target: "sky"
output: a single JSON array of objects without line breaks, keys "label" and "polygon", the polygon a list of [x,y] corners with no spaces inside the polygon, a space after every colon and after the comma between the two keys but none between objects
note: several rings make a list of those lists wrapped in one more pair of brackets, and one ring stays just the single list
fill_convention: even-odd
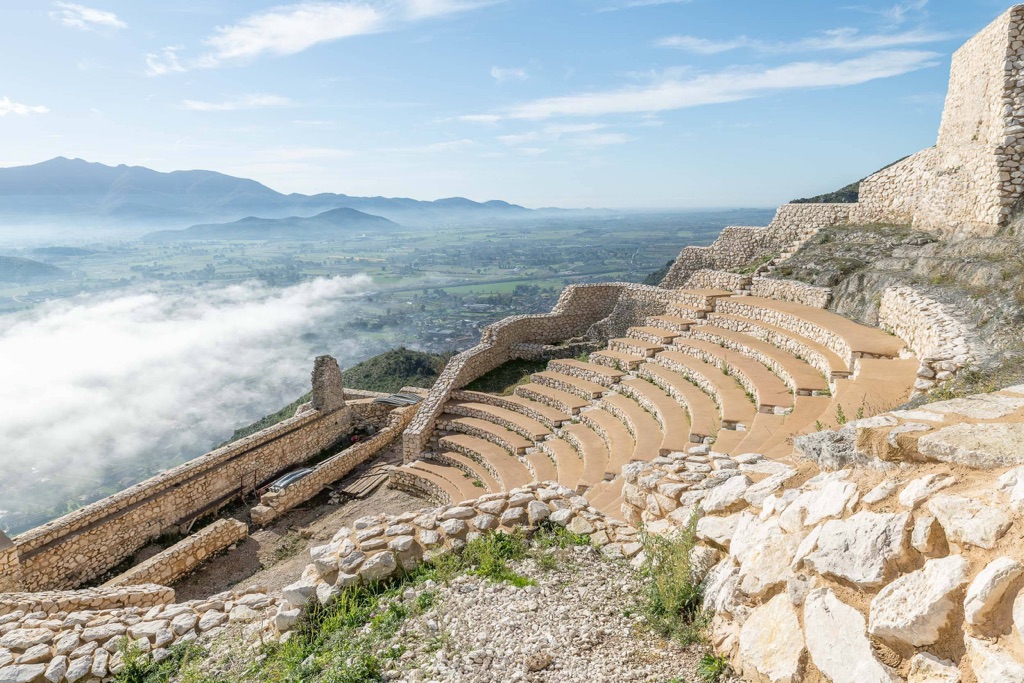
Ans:
[{"label": "sky", "polygon": [[995,0],[856,0],[848,2],[736,0],[347,0],[286,3],[257,0],[83,1],[6,0],[0,10],[0,166],[29,165],[58,155],[165,170],[203,168],[255,179],[283,192],[508,200],[528,206],[597,207],[653,209],[775,205],[843,186],[935,141],[953,50],[1010,6]]}]

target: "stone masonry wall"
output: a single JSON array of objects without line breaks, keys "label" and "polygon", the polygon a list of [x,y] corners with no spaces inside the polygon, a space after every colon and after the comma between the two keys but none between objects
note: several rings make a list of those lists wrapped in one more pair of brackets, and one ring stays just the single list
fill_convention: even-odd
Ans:
[{"label": "stone masonry wall", "polygon": [[[305,502],[315,496],[327,485],[340,480],[355,468],[376,455],[401,435],[416,413],[417,405],[391,410],[386,426],[367,440],[358,442],[317,465],[312,473],[278,493],[267,492],[261,497],[260,504],[251,510],[251,517],[254,524],[263,527],[285,512]],[[402,391],[420,393],[419,389],[405,387]]]},{"label": "stone masonry wall", "polygon": [[1024,5],[1014,6],[954,53],[948,91],[937,144],[862,181],[859,200],[852,217],[855,222],[908,224],[948,236],[977,234],[991,235],[1008,220],[1020,200],[1024,186],[1024,92],[1020,80],[1024,72]]},{"label": "stone masonry wall", "polygon": [[689,283],[691,278],[699,270],[733,270],[744,266],[759,258],[782,252],[792,245],[801,241],[821,228],[848,222],[851,204],[787,204],[780,207],[768,227],[726,227],[713,244],[707,247],[684,247],[669,272],[659,285],[664,288],[672,289],[698,286]]},{"label": "stone masonry wall", "polygon": [[566,288],[549,314],[512,316],[484,328],[480,344],[453,357],[448,363],[422,403],[403,436],[403,453],[406,463],[415,460],[426,446],[433,431],[436,418],[440,414],[452,391],[459,389],[478,377],[510,360],[517,358],[515,347],[522,344],[549,344],[566,340],[581,335],[593,324],[609,315],[616,303],[623,288],[629,285],[611,283],[599,285],[574,285]]},{"label": "stone masonry wall", "polygon": [[17,549],[13,542],[0,530],[0,593],[19,591],[23,589],[21,574],[20,562]]},{"label": "stone masonry wall", "polygon": [[832,292],[831,288],[813,286],[798,281],[767,278],[754,278],[749,292],[753,296],[793,302],[817,308],[826,308],[831,300]]},{"label": "stone masonry wall", "polygon": [[108,587],[71,591],[50,591],[26,593],[0,593],[0,617],[19,612],[26,614],[40,612],[46,615],[62,612],[73,612],[81,610],[107,610],[132,607],[146,608],[174,603],[175,591],[171,588],[153,584],[144,584],[118,587]]},{"label": "stone masonry wall", "polygon": [[940,382],[952,379],[957,372],[974,360],[968,340],[969,333],[965,326],[949,313],[945,306],[910,287],[890,287],[882,293],[879,311],[879,326],[905,340],[921,363],[921,368],[918,373],[919,379],[914,388],[918,391],[927,391]]},{"label": "stone masonry wall", "polygon": [[233,519],[220,519],[132,568],[104,584],[104,588],[127,585],[150,584],[169,585],[178,579],[188,574],[208,558],[242,540],[248,536],[248,526],[243,522]]},{"label": "stone masonry wall", "polygon": [[687,283],[687,288],[704,289],[714,289],[730,291],[740,291],[748,288],[751,283],[750,276],[718,270],[704,269],[695,272],[691,275]]},{"label": "stone masonry wall", "polygon": [[24,588],[28,590],[48,590],[73,588],[104,573],[159,535],[244,492],[249,492],[284,469],[304,461],[327,448],[349,432],[351,421],[350,410],[342,409],[330,413],[308,412],[202,456],[19,536],[14,540],[19,553]]}]

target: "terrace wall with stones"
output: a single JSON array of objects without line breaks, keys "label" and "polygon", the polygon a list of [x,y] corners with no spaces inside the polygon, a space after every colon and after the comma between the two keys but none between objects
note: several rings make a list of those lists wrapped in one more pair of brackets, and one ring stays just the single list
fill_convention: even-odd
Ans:
[{"label": "terrace wall with stones", "polygon": [[787,204],[780,207],[768,227],[726,227],[712,245],[705,247],[688,246],[683,249],[659,286],[668,289],[697,286],[690,283],[690,279],[700,270],[728,271],[741,268],[758,259],[778,254],[820,229],[848,222],[851,204]]},{"label": "terrace wall with stones", "polygon": [[220,519],[132,568],[104,584],[105,587],[142,584],[154,584],[169,585],[192,571],[210,557],[243,540],[248,537],[248,526],[243,522],[233,519]]},{"label": "terrace wall with stones", "polygon": [[816,308],[827,308],[831,300],[832,294],[831,288],[813,286],[798,281],[769,278],[754,278],[751,283],[750,295],[754,296],[798,303]]},{"label": "terrace wall with stones", "polygon": [[953,316],[944,305],[909,287],[890,287],[882,293],[879,310],[879,326],[906,341],[920,362],[919,379],[914,388],[918,391],[927,391],[938,383],[952,379],[959,370],[971,364],[974,359],[969,341],[970,334],[966,327]]},{"label": "terrace wall with stones", "polygon": [[[583,335],[589,327],[611,313],[623,288],[632,286],[611,283],[598,285],[574,285],[566,288],[549,314],[511,316],[484,328],[479,345],[453,356],[436,381],[403,435],[403,452],[406,463],[416,459],[429,440],[437,417],[441,412],[452,391],[459,389],[475,379],[511,360],[534,357],[538,346],[547,346]],[[567,354],[574,351],[573,347],[564,347]]]},{"label": "terrace wall with stones", "polygon": [[1024,72],[1024,5],[1014,6],[954,53],[947,97],[936,146],[920,152],[868,178],[861,183],[859,200],[852,217],[855,222],[908,224],[948,236],[990,235],[1006,224],[1018,206],[1024,187],[1024,91],[1020,85]]},{"label": "terrace wall with stones", "polygon": [[900,410],[845,425],[839,432],[824,432],[797,438],[796,448],[805,457],[773,461],[755,453],[729,457],[705,445],[625,468],[623,518],[655,534],[672,534],[693,525],[698,544],[692,555],[697,576],[705,579],[704,607],[712,611],[711,642],[748,681],[829,681],[836,683],[1010,682],[1024,680],[1024,568],[1020,556],[1021,525],[1024,514],[1024,459],[1017,445],[1024,434],[1024,387],[1012,387],[1001,392],[930,404],[914,411]]},{"label": "terrace wall with stones", "polygon": [[[74,588],[101,575],[165,532],[176,530],[241,495],[255,491],[257,487],[289,467],[299,464],[328,448],[350,432],[356,412],[342,401],[340,407],[327,412],[310,409],[269,428],[192,460],[124,490],[13,538],[17,554],[22,588],[31,592]],[[327,400],[338,404],[338,393],[332,389]],[[340,372],[332,375],[340,383]]]}]

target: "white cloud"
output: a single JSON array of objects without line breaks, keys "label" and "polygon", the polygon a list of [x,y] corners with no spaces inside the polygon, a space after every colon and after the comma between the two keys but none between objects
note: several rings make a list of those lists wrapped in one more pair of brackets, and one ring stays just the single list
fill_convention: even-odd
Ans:
[{"label": "white cloud", "polygon": [[40,114],[49,112],[48,107],[41,105],[27,105],[20,103],[14,102],[5,96],[0,99],[0,117],[10,114],[14,114],[23,116],[31,114]]},{"label": "white cloud", "polygon": [[688,79],[666,78],[644,86],[541,99],[514,107],[509,113],[512,118],[536,120],[559,116],[592,116],[631,113],[649,113],[743,100],[783,90],[855,85],[878,79],[892,77],[938,64],[936,53],[920,51],[883,51],[856,58],[837,62],[795,62],[772,68],[752,70],[731,69]]},{"label": "white cloud", "polygon": [[197,58],[183,65],[174,54],[173,64],[181,68],[168,67],[162,55],[147,55],[150,75],[157,75],[193,68],[211,68],[234,64],[244,64],[266,55],[284,56],[298,53],[320,44],[360,36],[395,30],[412,23],[466,11],[492,4],[502,0],[344,0],[335,2],[313,1],[281,6],[252,14],[233,24],[218,27],[203,42],[207,50]]},{"label": "white cloud", "polygon": [[475,114],[473,115],[464,115],[456,117],[459,121],[464,122],[491,125],[501,122],[502,118],[500,115],[492,114]]},{"label": "white cloud", "polygon": [[784,43],[775,43],[750,39],[746,35],[726,40],[714,40],[684,35],[669,36],[656,41],[657,46],[677,49],[698,54],[717,54],[742,48],[751,48],[762,52],[781,53],[836,50],[843,51],[865,51],[931,43],[951,38],[949,34],[918,29],[896,33],[886,33],[862,34],[858,29],[846,27],[825,31],[820,35]]},{"label": "white cloud", "polygon": [[898,3],[884,9],[879,12],[882,16],[890,20],[895,24],[900,24],[906,21],[910,15],[924,10],[928,4],[929,0],[914,0],[910,2]]},{"label": "white cloud", "polygon": [[599,10],[601,12],[608,12],[634,8],[656,6],[674,4],[688,4],[693,0],[626,0],[622,2],[604,7]]},{"label": "white cloud", "polygon": [[500,83],[508,81],[523,81],[528,79],[528,72],[523,68],[505,68],[493,66],[490,71],[491,76]]},{"label": "white cloud", "polygon": [[293,103],[289,98],[268,94],[249,94],[236,99],[218,102],[211,102],[191,100],[183,100],[181,107],[192,111],[211,112],[218,112],[281,106],[286,106]]},{"label": "white cloud", "polygon": [[65,26],[82,30],[93,30],[97,28],[124,29],[129,26],[117,17],[114,13],[87,7],[82,5],[65,2],[53,2],[54,6],[59,8],[48,13],[50,17]]},{"label": "white cloud", "polygon": [[170,73],[182,72],[186,70],[178,58],[177,53],[181,48],[180,46],[169,46],[156,53],[148,53],[145,58],[147,67],[146,73],[150,76],[158,76]]},{"label": "white cloud", "polygon": [[388,148],[380,151],[392,153],[428,154],[442,152],[449,152],[464,149],[475,146],[477,142],[471,139],[458,139],[456,140],[444,141],[416,146]]},{"label": "white cloud", "polygon": [[547,152],[547,148],[538,148],[535,143],[553,144],[561,141],[572,146],[586,148],[595,148],[628,142],[630,138],[624,134],[611,132],[598,132],[608,127],[604,124],[596,123],[583,123],[579,124],[555,124],[547,125],[540,129],[523,133],[498,136],[498,141],[507,146],[520,148],[520,151],[542,149]]},{"label": "white cloud", "polygon": [[[367,276],[321,279],[277,290],[252,283],[176,294],[154,290],[114,296],[93,296],[44,304],[30,313],[0,317],[0,433],[6,475],[0,479],[0,499],[5,509],[59,503],[65,490],[39,480],[51,477],[60,482],[79,481],[88,492],[100,472],[137,473],[141,465],[165,467],[206,451],[231,430],[307,391],[311,359],[318,351],[304,336],[345,312],[359,310],[357,296],[373,284]],[[330,349],[346,364],[360,349],[353,340]]]}]

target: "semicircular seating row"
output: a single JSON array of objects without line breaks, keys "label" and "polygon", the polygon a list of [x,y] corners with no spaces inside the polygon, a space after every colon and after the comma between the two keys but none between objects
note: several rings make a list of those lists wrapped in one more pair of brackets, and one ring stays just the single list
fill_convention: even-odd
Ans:
[{"label": "semicircular seating row", "polygon": [[431,450],[398,469],[404,475],[392,478],[392,484],[443,503],[467,500],[534,481],[556,481],[578,491],[610,516],[621,518],[622,466],[711,442],[711,450],[731,455],[758,453],[783,461],[792,455],[792,437],[889,410],[909,398],[919,362],[898,357],[905,344],[894,336],[818,308],[713,290],[677,290],[666,315],[654,316],[585,360],[554,360],[511,395],[500,396],[468,391],[455,391],[437,422]]}]

